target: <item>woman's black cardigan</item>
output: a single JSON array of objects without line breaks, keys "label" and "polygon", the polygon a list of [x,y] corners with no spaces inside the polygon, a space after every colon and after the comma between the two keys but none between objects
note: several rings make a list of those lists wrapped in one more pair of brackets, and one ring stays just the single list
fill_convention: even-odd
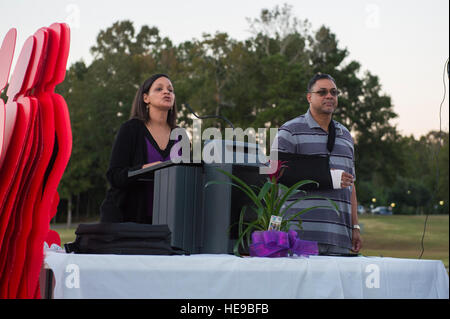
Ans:
[{"label": "woman's black cardigan", "polygon": [[[147,163],[147,149],[145,138],[146,136],[152,144],[156,144],[153,138],[142,121],[138,119],[132,119],[121,125],[115,139],[111,155],[109,168],[106,175],[108,181],[111,187],[107,192],[106,197],[101,206],[101,222],[121,222],[152,223],[151,216],[148,216],[148,188],[145,182],[137,182],[135,178],[128,178],[128,172],[142,168],[143,165]],[[171,139],[165,150],[168,154],[173,144]]]}]

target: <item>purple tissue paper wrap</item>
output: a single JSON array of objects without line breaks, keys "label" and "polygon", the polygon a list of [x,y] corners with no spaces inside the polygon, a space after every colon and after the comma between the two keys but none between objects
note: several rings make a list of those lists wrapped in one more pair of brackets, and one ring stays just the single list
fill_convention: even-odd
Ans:
[{"label": "purple tissue paper wrap", "polygon": [[296,231],[291,230],[288,232],[270,230],[268,231],[256,231],[252,233],[252,243],[250,246],[250,256],[259,257],[286,257],[291,254],[295,254],[301,256],[318,255],[318,246],[317,242],[304,240],[299,239]]}]

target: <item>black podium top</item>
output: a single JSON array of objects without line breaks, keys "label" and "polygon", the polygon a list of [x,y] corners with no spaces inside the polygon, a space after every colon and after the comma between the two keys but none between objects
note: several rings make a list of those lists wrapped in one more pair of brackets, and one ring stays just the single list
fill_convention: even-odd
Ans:
[{"label": "black podium top", "polygon": [[174,161],[169,160],[154,165],[149,167],[144,168],[128,172],[128,177],[129,179],[133,179],[139,181],[152,181],[154,177],[154,172],[160,169],[168,167],[177,165],[190,166],[202,166],[204,162],[198,163],[183,163],[185,162],[177,163],[172,162]]}]

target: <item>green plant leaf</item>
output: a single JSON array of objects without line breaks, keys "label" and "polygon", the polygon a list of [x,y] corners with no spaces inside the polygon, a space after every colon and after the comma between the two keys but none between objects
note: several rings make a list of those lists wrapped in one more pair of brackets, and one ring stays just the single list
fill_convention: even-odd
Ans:
[{"label": "green plant leaf", "polygon": [[[239,217],[238,236],[237,245],[233,248],[233,252],[238,255],[239,255],[238,248],[239,250],[239,244],[244,248],[243,240],[245,236],[245,234],[248,234],[257,224],[258,219],[255,221],[251,223],[246,223],[244,222],[244,218],[247,206],[243,206],[240,213]],[[247,224],[247,228],[244,231],[243,226]],[[249,242],[249,236],[247,236],[247,242]]]},{"label": "green plant leaf", "polygon": [[239,245],[241,245],[244,249],[245,247],[243,241],[244,238],[247,234],[248,236],[250,235],[252,230],[254,231],[255,229],[262,230],[263,230],[260,226],[256,224],[256,221],[249,223],[243,223],[243,225],[247,225],[247,228],[241,233],[240,233],[238,238],[234,246],[233,251],[233,252],[236,256],[241,257],[241,256],[239,253]]},{"label": "green plant leaf", "polygon": [[[283,184],[279,183],[279,185],[278,183],[279,187],[283,193],[286,193],[289,189],[289,187],[288,187]],[[292,193],[295,194],[301,192],[306,192],[301,190],[300,190],[296,190]]]},{"label": "green plant leaf", "polygon": [[209,181],[209,182],[205,184],[205,188],[210,186],[211,185],[216,185],[214,184],[221,185],[230,185],[236,187],[242,191],[258,206],[262,206],[260,201],[257,200],[257,197],[255,193],[250,189],[250,192],[246,189],[234,183],[226,181]]},{"label": "green plant leaf", "polygon": [[217,168],[216,170],[227,176],[233,180],[240,185],[240,187],[235,184],[231,184],[234,185],[246,193],[249,198],[259,207],[262,206],[260,201],[258,200],[257,196],[253,190],[243,181],[239,178],[226,171]]},{"label": "green plant leaf", "polygon": [[[281,230],[284,231],[286,231],[290,228],[286,229],[283,227],[287,225],[286,224],[290,225],[290,222],[299,216],[309,211],[319,208],[330,208],[330,206],[312,206],[314,207],[309,207],[302,210],[294,214],[289,216],[289,218],[285,219],[282,220],[281,226]],[[301,224],[301,219],[300,222]]]},{"label": "green plant leaf", "polygon": [[243,206],[240,213],[239,218],[239,223],[238,230],[239,238],[243,232],[244,217],[246,210],[247,206]]},{"label": "green plant leaf", "polygon": [[293,206],[294,204],[303,200],[310,199],[324,199],[328,201],[332,205],[331,207],[325,206],[325,207],[329,208],[333,208],[333,209],[338,215],[340,214],[338,208],[337,204],[335,203],[331,200],[325,197],[321,196],[306,196],[299,198],[291,203],[282,211],[281,216],[284,216],[287,210]]},{"label": "green plant leaf", "polygon": [[274,185],[270,182],[266,182],[260,190],[257,198],[261,201],[266,196],[269,191],[273,186]]},{"label": "green plant leaf", "polygon": [[318,183],[314,181],[310,180],[303,180],[298,182],[289,188],[287,190],[281,198],[279,199],[275,208],[276,211],[280,211],[280,210],[282,206],[290,197],[299,192],[303,192],[306,193],[305,191],[299,190],[297,189],[304,185],[314,183],[318,185]]},{"label": "green plant leaf", "polygon": [[251,209],[256,212],[257,216],[257,218],[256,220],[261,227],[267,229],[269,224],[270,218],[272,214],[267,208],[268,207],[255,208],[254,206],[250,206]]},{"label": "green plant leaf", "polygon": [[302,224],[302,220],[299,220],[295,223],[288,222],[288,225],[286,227],[287,230],[286,231],[290,230],[292,225],[293,227],[294,225],[301,230],[302,228],[303,230]]}]

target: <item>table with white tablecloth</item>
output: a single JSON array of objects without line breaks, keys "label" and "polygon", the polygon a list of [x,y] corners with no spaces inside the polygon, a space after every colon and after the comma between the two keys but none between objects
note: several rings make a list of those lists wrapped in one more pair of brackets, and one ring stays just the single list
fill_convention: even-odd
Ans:
[{"label": "table with white tablecloth", "polygon": [[45,264],[53,271],[55,283],[54,298],[106,298],[211,299],[287,299],[310,298],[449,298],[449,277],[442,261],[392,258],[384,257],[337,257],[323,256],[272,258],[238,257],[231,255],[214,255],[204,254],[185,256],[176,256],[68,254],[63,251],[46,250]]}]

